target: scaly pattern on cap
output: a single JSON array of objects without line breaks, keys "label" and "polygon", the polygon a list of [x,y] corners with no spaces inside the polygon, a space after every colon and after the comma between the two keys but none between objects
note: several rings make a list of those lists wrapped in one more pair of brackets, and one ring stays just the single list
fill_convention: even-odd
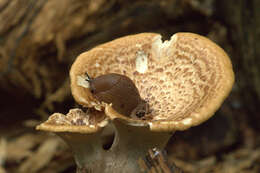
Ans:
[{"label": "scaly pattern on cap", "polygon": [[108,122],[106,118],[105,117],[103,112],[94,111],[90,112],[84,112],[80,109],[74,108],[76,109],[71,109],[67,115],[66,115],[59,113],[55,113],[49,117],[49,119],[35,128],[38,130],[56,132],[68,132],[87,133],[94,133],[100,130],[108,124]]},{"label": "scaly pattern on cap", "polygon": [[135,124],[141,123],[149,125],[152,131],[165,131],[184,130],[192,126],[198,125],[211,117],[220,106],[229,93],[234,82],[234,75],[231,62],[224,50],[205,37],[190,33],[178,33],[172,36],[170,40],[162,42],[160,34],[151,33],[143,33],[139,34],[123,37],[99,46],[88,51],[80,55],[73,64],[70,72],[72,93],[76,101],[81,104],[88,107],[94,107],[100,111],[105,106],[94,99],[89,90],[88,82],[85,81],[87,71],[90,76],[95,77],[109,73],[116,73],[125,75],[132,79],[139,91],[142,98],[149,102],[151,110],[152,120],[136,120],[126,117],[118,115],[107,106],[106,113],[111,119],[118,118],[130,123]]}]

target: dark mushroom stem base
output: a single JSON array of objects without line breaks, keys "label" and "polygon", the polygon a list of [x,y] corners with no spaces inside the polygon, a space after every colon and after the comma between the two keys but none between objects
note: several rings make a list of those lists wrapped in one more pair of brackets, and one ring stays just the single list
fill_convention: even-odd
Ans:
[{"label": "dark mushroom stem base", "polygon": [[114,140],[112,146],[108,149],[104,149],[104,141],[102,138],[102,130],[99,132],[94,134],[64,133],[57,133],[62,138],[69,144],[73,151],[74,156],[77,166],[77,173],[87,173],[91,172],[100,173],[131,173],[136,172],[134,173],[142,172],[138,164],[138,159],[145,156],[149,150],[155,147],[162,150],[167,143],[172,134],[168,133],[156,132],[152,132],[146,127],[139,127],[129,126],[115,121],[115,135]]},{"label": "dark mushroom stem base", "polygon": [[112,145],[109,149],[104,149],[104,145],[103,134],[105,130],[110,130],[105,128],[97,133],[91,134],[69,133],[56,133],[69,144],[73,151],[74,156],[77,166],[77,173],[87,173],[91,172],[100,173],[137,173],[141,172],[141,168],[139,167],[138,160],[146,155],[149,149],[151,149],[155,147],[159,149],[163,149],[167,143],[172,134],[173,133],[151,132],[148,127],[142,126],[131,126],[118,121],[114,119],[115,132],[115,136]]},{"label": "dark mushroom stem base", "polygon": [[97,133],[91,134],[70,133],[57,133],[58,137],[59,136],[71,147],[77,167],[77,173],[102,172],[102,168],[103,170],[105,166],[104,158],[103,156],[104,152],[102,149],[102,142],[100,138],[101,131]]},{"label": "dark mushroom stem base", "polygon": [[[122,171],[128,173],[136,172],[136,173],[140,172],[140,167],[139,169],[138,161],[141,157],[145,157],[149,149],[151,149],[155,147],[159,149],[163,149],[172,135],[173,133],[154,132],[150,131],[149,127],[145,126],[139,126],[127,125],[115,120],[114,123],[116,130],[115,139],[110,151],[115,158],[113,159],[117,160],[117,164],[125,171]],[[120,169],[114,172],[120,172]]]}]

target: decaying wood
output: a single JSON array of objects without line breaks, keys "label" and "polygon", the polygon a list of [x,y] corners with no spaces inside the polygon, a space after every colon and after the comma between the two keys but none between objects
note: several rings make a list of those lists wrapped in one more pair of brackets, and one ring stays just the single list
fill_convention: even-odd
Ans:
[{"label": "decaying wood", "polygon": [[[64,105],[69,102],[70,107],[73,107],[74,102],[70,94],[68,73],[70,66],[76,57],[81,53],[97,45],[124,35],[142,32],[157,32],[163,35],[163,39],[168,39],[174,32],[185,31],[194,32],[207,36],[216,42],[226,50],[230,56],[233,63],[237,81],[231,96],[221,110],[222,118],[220,123],[215,119],[213,125],[207,124],[202,134],[202,126],[198,127],[196,135],[194,135],[195,130],[178,134],[185,139],[174,139],[173,143],[178,145],[169,147],[174,156],[178,158],[166,157],[162,154],[154,157],[154,152],[150,151],[149,161],[144,157],[140,163],[143,170],[150,173],[162,171],[177,171],[168,164],[173,162],[184,171],[190,173],[194,172],[203,173],[211,172],[218,173],[255,173],[260,171],[259,132],[260,123],[258,109],[260,94],[260,64],[258,58],[260,54],[259,44],[260,0],[164,0],[133,0],[129,1],[109,0],[0,0],[0,129],[0,172],[17,172],[20,165],[27,165],[19,169],[26,170],[33,162],[33,157],[39,157],[40,149],[50,137],[28,133],[28,127],[22,129],[23,120],[29,118],[33,121],[37,119],[44,118],[54,110],[67,112],[69,108]],[[33,169],[39,172],[63,172],[74,164],[70,151],[59,149],[55,150],[50,146],[51,152],[49,158],[53,159],[37,165]],[[203,144],[203,149],[199,144]],[[11,129],[12,125],[15,130]]]},{"label": "decaying wood", "polygon": [[169,163],[165,152],[159,150],[155,148],[148,150],[148,153],[145,158],[140,158],[138,162],[139,162],[139,164],[141,172],[146,173],[182,173],[182,171],[173,164],[175,163]]}]

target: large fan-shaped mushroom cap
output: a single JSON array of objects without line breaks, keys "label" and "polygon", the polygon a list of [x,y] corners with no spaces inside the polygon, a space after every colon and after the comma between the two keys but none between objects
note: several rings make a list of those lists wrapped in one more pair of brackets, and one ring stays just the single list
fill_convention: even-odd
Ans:
[{"label": "large fan-shaped mushroom cap", "polygon": [[[94,107],[99,110],[103,110],[106,106],[106,114],[112,119],[120,119],[126,123],[148,125],[152,131],[167,131],[184,130],[192,126],[198,125],[211,117],[220,106],[229,93],[234,82],[234,75],[231,62],[224,50],[210,40],[200,35],[189,33],[178,33],[173,35],[169,41],[162,41],[160,34],[150,33],[139,34],[123,37],[96,47],[80,55],[73,64],[70,72],[72,93],[76,101],[86,107]],[[101,103],[94,98],[89,89],[89,84],[86,80],[86,73],[93,77],[111,73],[116,73],[128,76],[136,85],[142,98],[146,100],[149,104],[151,111],[149,120],[136,120],[119,114],[108,104]]]}]

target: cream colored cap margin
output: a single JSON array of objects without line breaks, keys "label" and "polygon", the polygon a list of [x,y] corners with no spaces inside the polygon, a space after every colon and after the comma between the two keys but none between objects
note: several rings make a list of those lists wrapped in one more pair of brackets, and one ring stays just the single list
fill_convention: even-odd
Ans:
[{"label": "cream colored cap margin", "polygon": [[184,130],[190,127],[195,126],[205,121],[211,117],[221,105],[231,90],[234,82],[234,75],[231,62],[224,50],[210,40],[200,35],[189,33],[178,33],[173,35],[169,41],[162,41],[160,34],[150,33],[143,33],[141,34],[126,36],[101,45],[86,52],[80,55],[73,64],[70,72],[72,93],[76,101],[86,107],[94,107],[99,110],[103,110],[100,103],[94,99],[90,92],[88,83],[84,80],[86,71],[90,76],[95,77],[109,73],[117,73],[125,75],[132,79],[139,91],[142,98],[148,100],[152,110],[153,120],[135,120],[118,114],[113,110],[109,104],[101,104],[105,109],[105,113],[112,119],[119,119],[126,123],[134,125],[148,125],[152,131],[167,131]]}]

